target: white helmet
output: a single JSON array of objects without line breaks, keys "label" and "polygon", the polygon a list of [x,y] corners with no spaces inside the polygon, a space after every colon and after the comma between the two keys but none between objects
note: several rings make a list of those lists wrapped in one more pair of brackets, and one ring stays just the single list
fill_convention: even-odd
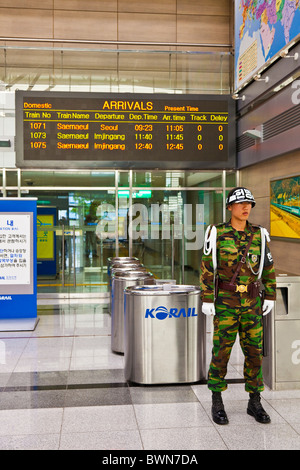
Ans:
[{"label": "white helmet", "polygon": [[239,187],[232,189],[229,193],[226,200],[226,209],[230,205],[234,203],[247,202],[251,203],[253,208],[255,206],[256,202],[253,195],[252,195],[251,191],[243,187]]}]

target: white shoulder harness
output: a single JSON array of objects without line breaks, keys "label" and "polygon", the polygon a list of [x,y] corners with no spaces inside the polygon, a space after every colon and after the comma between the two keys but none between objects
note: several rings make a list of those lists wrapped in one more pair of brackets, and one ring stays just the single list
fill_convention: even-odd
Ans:
[{"label": "white shoulder harness", "polygon": [[258,279],[260,279],[261,278],[264,265],[265,257],[265,251],[266,239],[268,243],[269,241],[270,243],[270,237],[268,232],[265,228],[261,227],[260,226],[261,236],[261,257],[259,269],[258,274]]},{"label": "white shoulder harness", "polygon": [[215,226],[213,225],[214,226],[209,225],[205,233],[204,245],[203,252],[206,255],[210,255],[208,254],[212,253],[212,256],[213,268],[215,272],[217,268],[217,257],[216,248],[217,234],[217,230]]},{"label": "white shoulder harness", "polygon": [[[216,227],[209,225],[205,233],[203,252],[206,256],[212,253],[212,260],[214,272],[216,271],[217,267],[217,255],[216,251],[217,231]],[[260,226],[261,236],[261,256],[259,269],[258,274],[258,279],[262,278],[261,277],[264,265],[264,260],[266,240],[270,243],[270,237],[268,231],[264,228]]]}]

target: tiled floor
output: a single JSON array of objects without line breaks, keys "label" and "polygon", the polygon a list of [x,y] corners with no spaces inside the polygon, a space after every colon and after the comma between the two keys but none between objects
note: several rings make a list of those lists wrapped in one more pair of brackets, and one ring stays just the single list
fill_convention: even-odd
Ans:
[{"label": "tiled floor", "polygon": [[[123,371],[124,357],[110,352],[110,317],[105,303],[96,304],[92,299],[90,303],[74,303],[70,301],[57,305],[38,305],[39,322],[34,332],[20,332],[0,333],[0,449],[63,449],[147,450],[250,449],[300,449],[300,391],[271,391],[267,389],[263,392],[263,404],[273,421],[268,425],[261,425],[246,413],[248,396],[244,390],[244,384],[240,383],[243,358],[237,346],[233,351],[227,377],[234,379],[223,396],[230,422],[228,426],[216,426],[210,417],[211,395],[205,384],[149,387],[128,385],[125,381]],[[207,337],[209,356],[211,336],[208,332]]]}]

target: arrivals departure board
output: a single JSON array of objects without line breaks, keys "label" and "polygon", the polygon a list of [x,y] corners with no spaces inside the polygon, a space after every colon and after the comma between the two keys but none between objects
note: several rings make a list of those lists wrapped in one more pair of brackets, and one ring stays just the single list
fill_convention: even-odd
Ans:
[{"label": "arrivals departure board", "polygon": [[149,168],[172,169],[235,168],[234,103],[230,96],[145,94],[110,94],[98,93],[32,92],[16,91],[16,139],[17,165],[21,167],[48,168]]}]

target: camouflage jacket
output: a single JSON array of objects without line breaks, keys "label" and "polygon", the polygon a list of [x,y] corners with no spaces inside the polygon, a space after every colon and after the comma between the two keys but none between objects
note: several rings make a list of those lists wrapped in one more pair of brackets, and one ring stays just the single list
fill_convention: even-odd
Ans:
[{"label": "camouflage jacket", "polygon": [[[249,241],[252,232],[254,235],[247,257],[236,280],[236,284],[243,284],[247,285],[257,280],[261,256],[261,231],[259,226],[253,225],[248,222],[244,232],[240,232],[234,229],[229,222],[217,225],[217,241],[216,245],[217,263],[217,273],[221,281],[226,282],[230,282],[234,274]],[[200,276],[201,298],[203,302],[214,302],[214,271],[212,257],[212,253],[207,255],[203,254],[200,269]],[[264,265],[261,277],[265,290],[265,298],[269,300],[276,300],[276,284],[275,271],[271,254],[266,241]],[[247,297],[248,293],[243,293],[223,292],[223,296],[230,298],[234,296],[238,298],[243,297]]]}]

